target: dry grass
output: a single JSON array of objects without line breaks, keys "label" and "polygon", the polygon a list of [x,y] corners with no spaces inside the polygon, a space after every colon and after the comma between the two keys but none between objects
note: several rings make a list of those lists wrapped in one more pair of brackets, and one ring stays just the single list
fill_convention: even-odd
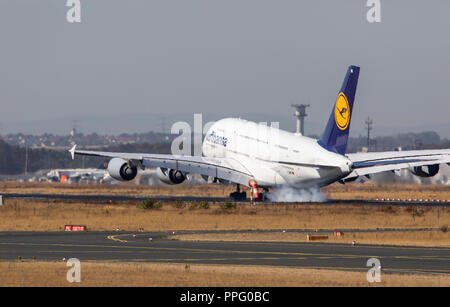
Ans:
[{"label": "dry grass", "polygon": [[[160,210],[136,208],[137,202],[113,204],[65,203],[53,201],[37,202],[22,200],[8,200],[0,208],[0,231],[49,230],[62,230],[65,224],[84,224],[91,230],[113,230],[117,228],[124,230],[218,230],[241,229],[299,229],[424,228],[438,228],[444,225],[450,225],[450,208],[429,208],[425,209],[347,205],[267,205],[259,204],[255,207],[243,205],[233,209],[221,209],[219,204],[210,204],[210,209],[198,209],[198,204],[181,202],[165,203]],[[249,266],[191,265],[187,271],[184,264],[116,263],[82,262],[82,279],[81,286],[317,286],[372,286],[366,280],[365,273],[327,270]],[[187,185],[154,187],[143,185],[126,184],[112,185],[71,185],[40,183],[25,183],[1,182],[0,193],[27,193],[152,195],[228,196],[234,187],[221,185],[193,186]],[[404,194],[409,198],[450,199],[449,187],[441,186],[351,184],[347,185],[332,185],[322,190],[329,198],[356,199],[397,198]],[[73,286],[65,280],[67,268],[63,262],[0,262],[0,286]],[[450,277],[446,275],[397,275],[383,274],[381,286],[450,286]],[[430,238],[438,245],[448,245],[448,234],[437,232],[423,233],[402,233],[396,242],[402,244],[416,240],[425,246]],[[367,243],[391,242],[393,234],[385,233],[346,233],[343,238],[331,240],[354,240]],[[296,234],[287,233],[267,234],[264,240],[293,241]],[[254,240],[251,234],[240,235],[239,240]]]},{"label": "dry grass", "polygon": [[154,186],[146,185],[139,185],[132,183],[102,184],[69,184],[38,182],[26,182],[22,183],[16,182],[0,182],[0,191],[3,193],[17,193],[70,194],[82,194],[87,195],[91,194],[124,195],[131,195],[135,196],[146,195],[159,195],[182,196],[228,197],[235,189],[235,186],[229,186],[217,184],[201,185],[192,185],[185,183],[174,186],[162,184]]},{"label": "dry grass", "polygon": [[137,207],[136,203],[122,204],[100,204],[78,203],[44,202],[35,202],[24,200],[6,200],[5,204],[0,207],[0,230],[5,231],[44,230],[62,230],[65,224],[79,224],[86,225],[89,230],[112,230],[118,228],[125,230],[206,230],[257,229],[342,229],[407,228],[439,228],[444,225],[450,225],[450,208],[405,208],[351,205],[327,205],[323,204],[303,205],[257,205],[253,207],[246,205],[239,205],[234,209],[222,209],[219,204],[210,204],[209,209],[198,209],[198,203],[186,203],[180,202],[164,203],[162,209],[142,209]]},{"label": "dry grass", "polygon": [[64,262],[0,262],[0,286],[166,286],[195,287],[204,286],[208,287],[221,286],[227,287],[234,286],[256,287],[279,286],[391,286],[450,286],[450,275],[409,275],[382,274],[380,283],[368,283],[366,279],[366,272],[355,272],[328,270],[270,267],[222,265],[189,265],[188,269],[184,264],[125,263],[113,263],[81,262],[81,283],[69,283],[66,279],[68,268]]},{"label": "dry grass", "polygon": [[413,199],[446,200],[450,200],[450,187],[445,185],[409,184],[394,184],[354,183],[343,185],[336,183],[322,189],[322,192],[330,198],[335,199],[362,199],[366,200],[383,199]]},{"label": "dry grass", "polygon": [[[337,243],[346,243],[350,244],[353,241],[363,244],[405,245],[406,246],[431,246],[450,247],[450,232],[434,231],[400,231],[398,232],[349,232],[341,236],[335,236],[330,232],[327,240],[322,240],[322,242]],[[191,241],[253,241],[276,242],[307,242],[306,233],[288,232],[252,233],[237,233],[215,234],[200,234],[178,235],[172,236],[173,239]]]}]

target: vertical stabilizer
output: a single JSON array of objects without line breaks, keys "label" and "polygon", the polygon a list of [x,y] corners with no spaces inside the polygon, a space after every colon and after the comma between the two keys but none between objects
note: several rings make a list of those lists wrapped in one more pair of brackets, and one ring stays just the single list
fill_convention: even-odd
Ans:
[{"label": "vertical stabilizer", "polygon": [[319,141],[319,144],[328,150],[344,155],[346,150],[350,127],[351,118],[356,91],[360,68],[356,66],[350,66],[347,71],[344,81],[339,92],[328,122],[322,137]]}]

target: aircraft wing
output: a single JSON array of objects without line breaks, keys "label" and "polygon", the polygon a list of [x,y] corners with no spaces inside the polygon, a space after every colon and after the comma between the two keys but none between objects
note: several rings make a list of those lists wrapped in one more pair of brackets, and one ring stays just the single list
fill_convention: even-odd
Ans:
[{"label": "aircraft wing", "polygon": [[212,177],[248,186],[249,180],[253,178],[252,174],[240,163],[234,159],[226,158],[211,158],[195,156],[170,155],[162,154],[128,153],[77,150],[75,145],[70,151],[73,160],[75,155],[97,156],[111,158],[120,158],[124,160],[129,161],[135,165],[139,165],[145,167],[158,167],[179,170],[186,173],[193,173]]},{"label": "aircraft wing", "polygon": [[400,169],[421,166],[425,166],[446,163],[450,163],[450,149],[446,149],[442,150],[427,150],[405,151],[378,152],[347,154],[346,156],[353,162],[353,172],[343,179],[350,179],[365,175],[387,171],[392,171]]}]

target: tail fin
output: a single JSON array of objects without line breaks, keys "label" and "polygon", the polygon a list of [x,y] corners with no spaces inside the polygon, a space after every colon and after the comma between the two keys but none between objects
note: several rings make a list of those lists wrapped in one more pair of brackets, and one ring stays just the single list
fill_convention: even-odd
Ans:
[{"label": "tail fin", "polygon": [[359,75],[360,68],[356,66],[350,66],[347,71],[345,78],[326,127],[321,139],[319,140],[319,144],[328,150],[334,152],[344,155],[346,150],[350,127],[350,123]]}]

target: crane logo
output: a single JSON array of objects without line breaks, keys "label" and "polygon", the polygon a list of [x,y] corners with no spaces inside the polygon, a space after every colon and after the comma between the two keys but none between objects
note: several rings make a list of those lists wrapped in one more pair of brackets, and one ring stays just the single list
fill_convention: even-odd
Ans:
[{"label": "crane logo", "polygon": [[349,124],[350,120],[350,109],[349,104],[347,98],[344,93],[340,92],[338,96],[335,106],[335,120],[337,127],[341,130],[346,130]]}]

